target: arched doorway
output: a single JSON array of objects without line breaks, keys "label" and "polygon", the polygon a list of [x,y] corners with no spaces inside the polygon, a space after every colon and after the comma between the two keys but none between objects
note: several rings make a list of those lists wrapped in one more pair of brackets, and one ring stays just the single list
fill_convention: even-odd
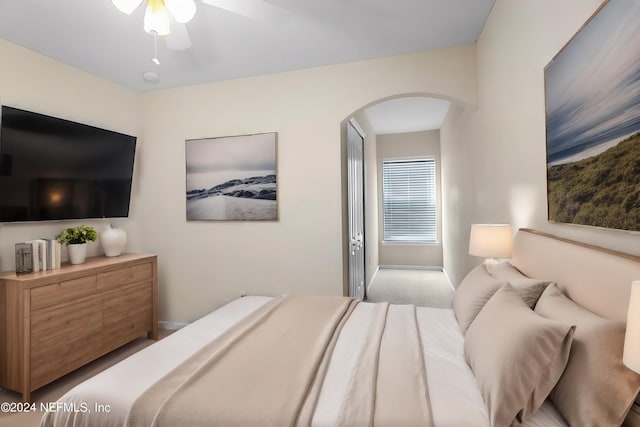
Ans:
[{"label": "arched doorway", "polygon": [[[379,126],[373,126],[368,116],[386,112],[390,117],[390,122],[396,122],[396,133],[408,133],[439,129],[448,111],[450,102],[457,104],[449,98],[432,94],[417,95],[411,94],[384,98],[366,105],[355,112],[343,122],[343,207],[344,254],[345,264],[345,294],[361,299],[380,264],[380,248],[387,252],[392,245],[385,246],[381,222],[382,213],[381,204],[382,200],[379,160],[376,155]],[[356,128],[362,136],[362,153],[359,158],[353,158],[351,146]],[[402,115],[409,117],[415,122],[423,121],[416,126],[407,126],[402,124]],[[431,107],[420,109],[431,100],[436,102],[437,108]],[[442,245],[440,218],[439,214],[438,219],[439,244]],[[394,132],[393,126],[385,128],[382,132],[389,134]],[[363,223],[361,229],[353,227],[360,219]],[[442,266],[442,247],[439,245],[440,256],[439,266]],[[395,108],[385,109],[391,102],[397,104]],[[362,206],[362,212],[357,211],[358,206]],[[353,200],[354,196],[363,200]],[[365,290],[361,289],[363,280]]]}]

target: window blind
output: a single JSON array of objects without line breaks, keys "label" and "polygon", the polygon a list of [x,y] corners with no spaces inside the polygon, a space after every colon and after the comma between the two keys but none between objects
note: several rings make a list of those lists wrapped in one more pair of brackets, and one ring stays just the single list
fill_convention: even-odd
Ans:
[{"label": "window blind", "polygon": [[405,160],[383,160],[383,232],[385,241],[406,242],[424,242],[435,243],[437,239],[435,160],[431,159],[409,159]]}]

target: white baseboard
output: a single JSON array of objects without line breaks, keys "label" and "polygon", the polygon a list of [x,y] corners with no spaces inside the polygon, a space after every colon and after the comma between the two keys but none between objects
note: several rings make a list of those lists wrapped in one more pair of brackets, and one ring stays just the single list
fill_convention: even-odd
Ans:
[{"label": "white baseboard", "polygon": [[453,285],[451,280],[445,269],[443,267],[442,271],[445,276],[450,287],[455,291],[455,287]]},{"label": "white baseboard", "polygon": [[159,321],[158,324],[160,329],[174,330],[178,330],[188,325],[188,323],[182,322],[163,321]]},{"label": "white baseboard", "polygon": [[367,284],[366,288],[366,292],[369,292],[370,287],[374,281],[377,274],[380,268],[380,266],[378,266],[373,274],[371,279],[369,283]]},{"label": "white baseboard", "polygon": [[380,264],[379,269],[413,269],[422,270],[439,271],[443,271],[443,267],[441,266],[432,266],[410,265],[381,265]]}]

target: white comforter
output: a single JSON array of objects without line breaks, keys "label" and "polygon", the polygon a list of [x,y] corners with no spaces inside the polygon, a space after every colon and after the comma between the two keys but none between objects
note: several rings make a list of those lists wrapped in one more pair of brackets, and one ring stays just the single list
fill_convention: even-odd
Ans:
[{"label": "white comforter", "polygon": [[[245,297],[232,302],[134,355],[72,389],[59,400],[74,408],[86,408],[92,412],[76,411],[58,411],[45,414],[40,425],[44,427],[108,427],[123,426],[133,403],[146,389],[206,344],[270,299],[266,297]],[[463,353],[463,339],[452,311],[448,309],[418,308],[417,314],[425,358],[429,391],[435,425],[439,427],[489,427],[488,416],[473,374],[465,361]],[[366,331],[373,313],[372,304],[362,303],[357,306],[341,333],[332,356],[313,420],[314,426],[331,426],[343,401],[348,398],[349,381],[358,363],[358,354],[366,339]],[[537,427],[567,426],[552,404],[546,403],[526,426]],[[99,406],[109,411],[96,413],[95,408]]]}]

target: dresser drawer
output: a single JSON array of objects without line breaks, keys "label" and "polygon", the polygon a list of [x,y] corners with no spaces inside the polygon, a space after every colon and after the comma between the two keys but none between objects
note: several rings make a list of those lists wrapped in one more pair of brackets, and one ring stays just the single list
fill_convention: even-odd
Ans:
[{"label": "dresser drawer", "polygon": [[31,383],[32,389],[38,388],[83,365],[101,354],[102,340],[101,332],[102,324],[101,297],[97,297],[74,304],[31,316]]},{"label": "dresser drawer", "polygon": [[103,346],[105,350],[118,347],[136,338],[146,334],[152,330],[152,282],[145,282],[127,287],[122,290],[103,295]]},{"label": "dresser drawer", "polygon": [[121,321],[104,327],[103,332],[104,333],[102,342],[103,352],[109,351],[130,342],[139,337],[147,335],[152,329],[151,315],[152,316],[151,308],[146,308],[134,313],[131,313],[127,316],[123,317]]},{"label": "dresser drawer", "polygon": [[104,314],[103,319],[105,327],[119,322],[123,319],[137,312],[151,308],[152,304],[152,282],[145,282],[130,286],[120,290],[103,295],[103,310]]},{"label": "dresser drawer", "polygon": [[101,298],[97,296],[88,300],[43,312],[31,316],[31,341],[32,349],[37,346],[48,342],[59,341],[64,342],[68,339],[74,337],[88,325],[92,325],[96,323],[100,326],[102,315]]},{"label": "dresser drawer", "polygon": [[59,341],[51,344],[45,347],[40,347],[32,349],[31,364],[31,389],[35,390],[88,363],[101,355],[101,338],[99,328],[92,326],[87,326],[85,333],[80,333],[76,336],[65,341]]},{"label": "dresser drawer", "polygon": [[104,292],[120,288],[129,284],[145,281],[151,281],[153,277],[152,264],[150,263],[146,263],[110,272],[98,274],[97,279],[97,286],[99,291]]},{"label": "dresser drawer", "polygon": [[94,275],[84,277],[35,288],[30,289],[31,312],[44,308],[71,301],[89,295],[96,294],[97,290],[97,277]]}]

